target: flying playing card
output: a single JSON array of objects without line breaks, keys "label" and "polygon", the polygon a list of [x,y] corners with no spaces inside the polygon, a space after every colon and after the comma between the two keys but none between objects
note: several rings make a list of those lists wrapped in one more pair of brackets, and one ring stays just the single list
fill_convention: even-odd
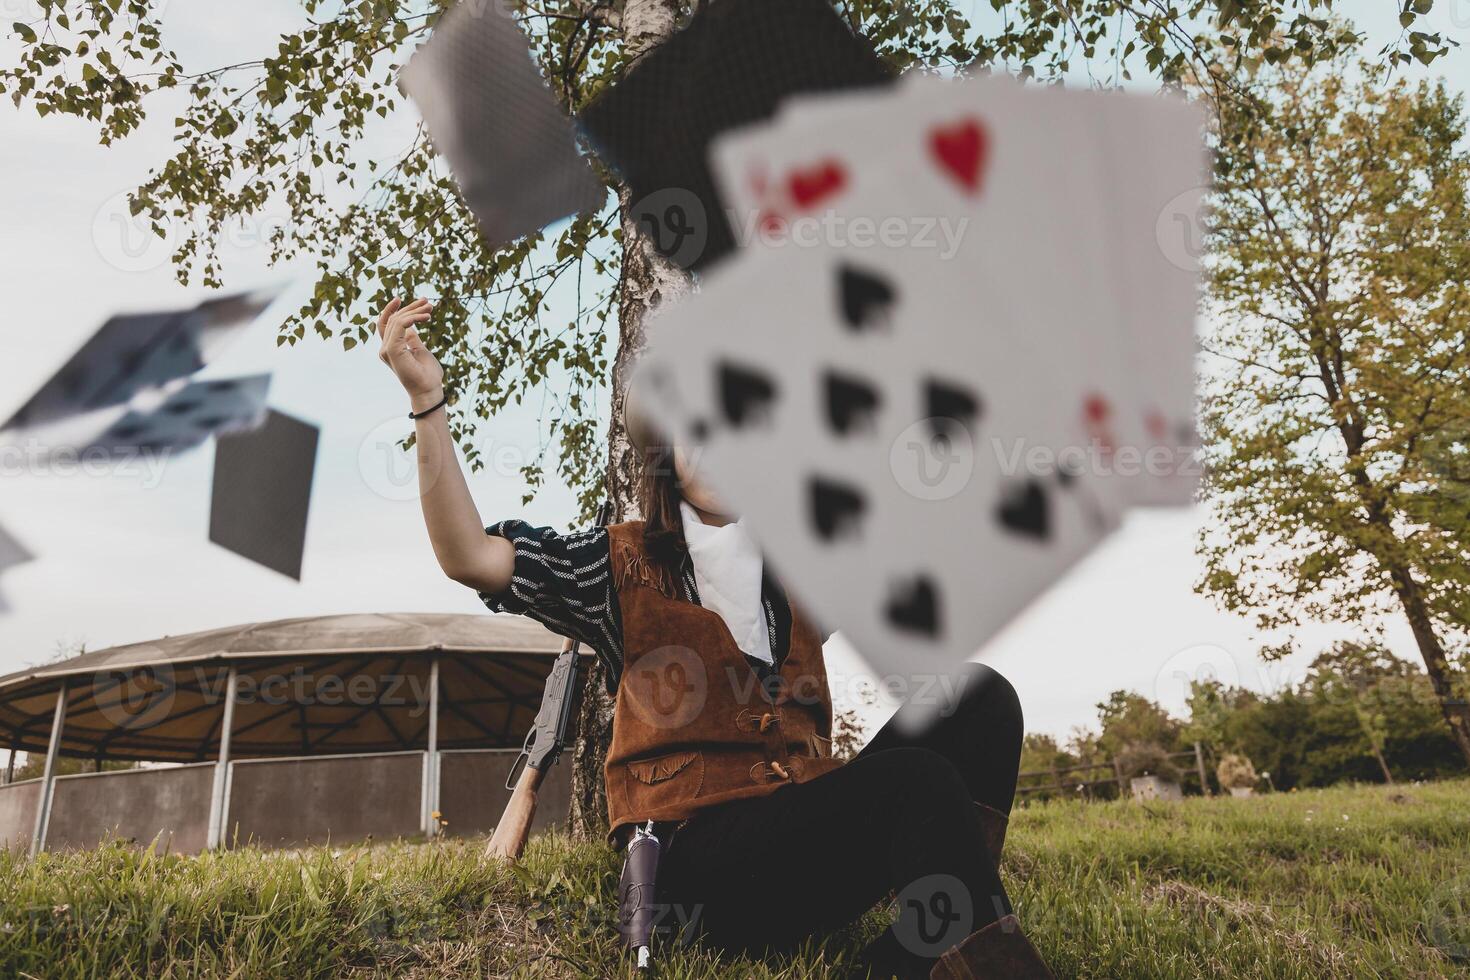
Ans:
[{"label": "flying playing card", "polygon": [[[1033,322],[1061,332],[1053,342],[1082,356],[1058,362],[1058,370],[1080,368],[1076,423],[1085,467],[1103,480],[1102,497],[1115,509],[1135,503],[1186,504],[1197,476],[1192,453],[1195,269],[1169,256],[1161,222],[1164,214],[1194,232],[1205,180],[1197,111],[1176,101],[1023,88],[1002,78],[962,82],[920,77],[887,94],[792,99],[772,127],[748,129],[716,141],[711,161],[728,207],[764,231],[755,244],[787,244],[792,223],[862,214],[873,220],[908,222],[911,231],[937,223],[955,242],[954,259],[988,295],[996,288],[1027,293],[1026,314]],[[894,193],[901,190],[910,212],[894,212]]]},{"label": "flying playing card", "polygon": [[886,85],[893,77],[865,39],[855,36],[826,0],[716,0],[701,5],[687,27],[640,59],[619,83],[579,114],[579,122],[603,158],[618,171],[631,190],[633,220],[644,227],[661,253],[687,270],[701,269],[732,251],[736,239],[720,211],[707,163],[708,143],[721,132],[771,117],[782,99],[793,94]]},{"label": "flying playing card", "polygon": [[34,557],[5,527],[0,525],[0,574],[9,568],[32,561]]},{"label": "flying playing card", "polygon": [[218,440],[214,468],[209,539],[235,553],[300,581],[307,521],[319,433],[315,426],[271,410],[264,424],[256,430],[223,436]]},{"label": "flying playing card", "polygon": [[876,667],[892,671],[938,670],[967,656],[1095,545],[1112,525],[1074,473],[1028,458],[1031,446],[1061,443],[1064,415],[1039,379],[1053,355],[1001,302],[967,311],[945,297],[942,286],[950,272],[935,255],[895,249],[848,253],[798,248],[747,253],[726,264],[699,295],[665,312],[651,328],[651,345],[635,385],[679,445],[687,447],[696,472],[753,522],[755,533],[789,589],[825,623],[841,629]]},{"label": "flying playing card", "polygon": [[1199,348],[1193,326],[1199,301],[1199,274],[1203,243],[1202,203],[1209,185],[1210,163],[1200,144],[1204,121],[1197,108],[1176,99],[1093,95],[1095,137],[1104,148],[1102,173],[1109,192],[1104,198],[1113,244],[1108,253],[1131,359],[1145,383],[1142,408],[1148,451],[1139,493],[1140,503],[1170,506],[1187,505],[1193,500],[1199,477],[1194,361]]},{"label": "flying playing card", "polygon": [[[12,535],[2,526],[0,526],[0,574],[10,568],[33,560],[34,556]],[[9,605],[3,593],[0,593],[0,614],[9,611]]]},{"label": "flying playing card", "polygon": [[716,144],[715,170],[734,207],[764,230],[755,240],[763,247],[801,247],[803,226],[819,227],[829,246],[858,246],[861,221],[888,245],[906,250],[934,249],[957,273],[939,288],[963,308],[1004,294],[1020,320],[1012,329],[1043,332],[1056,355],[1045,379],[1069,413],[1063,444],[1055,446],[1113,520],[1131,503],[1139,467],[1129,465],[1145,439],[1138,372],[1129,364],[1109,269],[1101,170],[1091,143],[1076,138],[1090,126],[1084,102],[1058,93],[1031,91],[1001,80],[963,84],[927,79],[878,96],[798,101],[783,113],[775,132],[736,134]]},{"label": "flying playing card", "polygon": [[526,40],[503,5],[466,0],[444,14],[435,26],[433,36],[415,53],[402,71],[401,83],[419,108],[437,149],[447,160],[488,244],[501,245],[536,231],[559,218],[601,207],[608,194],[577,147],[573,125],[556,101],[533,60]]},{"label": "flying playing card", "polygon": [[[636,385],[699,471],[751,524],[789,586],[826,624],[841,629],[876,667],[896,671],[937,670],[965,658],[1095,547],[1129,506],[1147,500],[1136,455],[1149,445],[1147,409],[1165,372],[1191,378],[1191,311],[1159,326],[1187,339],[1164,351],[1125,320],[1115,255],[1123,224],[1104,202],[1113,182],[1151,179],[1104,163],[1108,153],[1097,119],[1101,97],[1026,90],[1012,83],[920,80],[883,93],[796,100],[771,125],[731,134],[712,147],[712,167],[727,203],[762,231],[747,249],[712,273],[702,293],[665,312],[650,330],[651,348]],[[1155,151],[1199,159],[1198,135]]]},{"label": "flying playing card", "polygon": [[198,446],[211,436],[249,430],[258,427],[265,420],[270,374],[254,376],[193,381],[173,392],[152,409],[136,408],[130,410],[92,442],[90,446],[151,452],[183,451]]},{"label": "flying playing card", "polygon": [[1,429],[26,428],[57,422],[88,413],[120,408],[141,392],[157,388],[203,368],[234,335],[258,316],[274,298],[275,291],[263,291],[211,299],[190,310],[122,315],[109,319]]}]

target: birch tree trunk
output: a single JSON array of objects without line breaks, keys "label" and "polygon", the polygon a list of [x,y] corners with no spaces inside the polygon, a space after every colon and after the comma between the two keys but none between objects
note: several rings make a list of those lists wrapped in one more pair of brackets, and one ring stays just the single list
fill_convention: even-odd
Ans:
[{"label": "birch tree trunk", "polygon": [[[612,375],[612,411],[609,430],[609,455],[606,488],[614,522],[638,518],[637,492],[643,463],[627,438],[622,417],[626,386],[634,363],[644,346],[644,321],[648,313],[689,290],[688,276],[653,250],[646,236],[628,217],[632,202],[626,188],[621,189],[623,251],[619,289],[619,342]],[[602,765],[611,739],[613,700],[607,693],[605,666],[599,661],[589,674],[583,690],[578,722],[578,738],[572,757],[571,831],[575,837],[598,838],[606,833],[608,823]],[[622,12],[621,24],[627,50],[635,55],[651,48],[674,33],[680,8],[679,0],[627,0]]]}]

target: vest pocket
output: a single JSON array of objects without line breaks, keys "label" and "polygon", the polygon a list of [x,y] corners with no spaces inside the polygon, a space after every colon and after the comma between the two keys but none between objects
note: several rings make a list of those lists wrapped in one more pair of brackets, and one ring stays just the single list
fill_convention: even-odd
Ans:
[{"label": "vest pocket", "polygon": [[634,810],[642,811],[694,798],[699,794],[704,779],[704,762],[702,753],[697,751],[680,751],[642,760],[630,761],[625,765],[633,780],[628,786],[630,801]]}]

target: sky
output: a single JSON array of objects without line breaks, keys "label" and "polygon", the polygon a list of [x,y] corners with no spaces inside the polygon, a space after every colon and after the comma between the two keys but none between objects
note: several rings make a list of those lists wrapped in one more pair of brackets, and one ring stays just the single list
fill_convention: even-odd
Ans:
[{"label": "sky", "polygon": [[[39,558],[0,575],[0,674],[85,647],[92,649],[257,620],[349,612],[483,612],[477,597],[440,574],[423,531],[411,461],[392,445],[409,431],[405,396],[369,347],[343,353],[339,343],[310,338],[294,347],[277,347],[274,328],[313,283],[309,263],[270,268],[264,243],[279,211],[228,231],[222,253],[228,289],[284,285],[282,297],[207,370],[212,377],[271,371],[271,407],[321,426],[321,437],[302,581],[298,583],[212,545],[207,539],[213,444],[156,465],[117,466],[106,472],[71,472],[37,463],[24,452],[0,451],[0,522]],[[980,657],[1007,676],[1020,692],[1029,730],[1064,736],[1075,726],[1096,724],[1096,705],[1117,689],[1134,689],[1181,713],[1190,678],[1209,676],[1265,692],[1299,678],[1310,656],[1336,640],[1360,635],[1355,624],[1315,624],[1298,631],[1304,653],[1284,663],[1264,663],[1255,654],[1262,641],[1245,618],[1223,612],[1192,590],[1202,568],[1194,550],[1202,509],[1136,510],[1123,528],[982,650]],[[0,418],[7,418],[109,316],[121,312],[190,306],[209,291],[175,283],[165,244],[152,242],[128,219],[124,198],[170,150],[172,113],[159,105],[141,130],[114,147],[98,147],[93,126],[71,119],[41,118],[0,99],[0,336]],[[294,0],[165,0],[164,29],[189,69],[233,62],[270,50],[278,33],[301,23]],[[567,529],[576,510],[569,490],[550,484],[526,507],[518,467],[540,447],[535,403],[531,399],[484,422],[476,439],[489,467],[470,480],[485,522],[512,516]],[[836,705],[857,707],[871,729],[896,707],[895,691],[871,699],[873,676],[839,634],[827,646]],[[1393,2],[1342,4],[1378,49],[1397,31]],[[373,131],[366,152],[386,154],[405,143],[416,118],[409,106]],[[1470,0],[1439,0],[1428,23],[1455,36],[1470,37]],[[1465,53],[1455,52],[1423,74],[1444,75],[1458,92],[1470,85]],[[1392,650],[1417,660],[1408,630],[1390,620],[1387,637]],[[0,0],[5,21],[28,19],[27,0]],[[0,38],[0,59],[11,64],[16,42]]]}]

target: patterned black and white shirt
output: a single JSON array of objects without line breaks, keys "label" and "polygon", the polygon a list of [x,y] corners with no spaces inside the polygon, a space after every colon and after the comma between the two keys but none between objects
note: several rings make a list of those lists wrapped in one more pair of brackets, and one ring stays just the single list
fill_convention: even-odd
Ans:
[{"label": "patterned black and white shirt", "polygon": [[[520,520],[507,520],[486,528],[486,533],[506,538],[515,548],[514,572],[508,591],[498,594],[479,593],[481,599],[490,610],[524,615],[540,622],[558,634],[578,640],[592,648],[608,667],[608,690],[615,690],[623,668],[623,639],[621,618],[611,571],[609,534],[602,528],[562,535],[547,527],[536,528]],[[781,665],[787,655],[792,617],[786,595],[772,575],[762,574],[762,596],[774,665],[746,656],[762,680]],[[686,554],[677,578],[684,600],[700,605],[693,567]]]}]

